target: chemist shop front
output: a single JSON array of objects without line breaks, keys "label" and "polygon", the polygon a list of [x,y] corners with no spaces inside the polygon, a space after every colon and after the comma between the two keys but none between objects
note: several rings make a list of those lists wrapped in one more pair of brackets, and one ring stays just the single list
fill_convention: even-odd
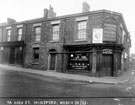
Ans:
[{"label": "chemist shop front", "polygon": [[104,76],[109,76],[114,77],[112,76],[117,76],[117,71],[120,70],[121,70],[121,54],[123,49],[121,45],[105,45],[101,44],[103,45],[82,45],[66,46],[67,56],[67,71],[73,73],[85,74],[91,76],[103,77]]}]

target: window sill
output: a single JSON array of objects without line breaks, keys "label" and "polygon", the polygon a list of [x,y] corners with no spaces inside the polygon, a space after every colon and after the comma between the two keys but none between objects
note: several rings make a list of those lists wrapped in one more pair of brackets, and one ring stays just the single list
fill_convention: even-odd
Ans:
[{"label": "window sill", "polygon": [[33,65],[39,65],[39,62],[32,62]]},{"label": "window sill", "polygon": [[54,40],[56,41],[48,41],[54,43],[59,42],[59,40],[58,40]]},{"label": "window sill", "polygon": [[88,41],[85,39],[81,39],[83,40],[74,40],[77,42]]},{"label": "window sill", "polygon": [[32,43],[37,44],[41,43],[39,42],[41,41],[35,41]]}]

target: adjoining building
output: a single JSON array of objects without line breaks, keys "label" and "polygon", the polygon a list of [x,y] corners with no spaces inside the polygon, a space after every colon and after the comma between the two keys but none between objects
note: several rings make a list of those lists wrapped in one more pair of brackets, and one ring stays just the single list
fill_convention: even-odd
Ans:
[{"label": "adjoining building", "polygon": [[[83,3],[83,12],[81,13],[63,16],[57,16],[52,7],[50,6],[49,10],[44,8],[44,16],[41,18],[26,21],[22,22],[17,22],[0,26],[0,34],[1,40],[0,44],[1,52],[0,50],[1,63],[6,64],[18,64],[22,65],[26,67],[45,70],[49,70],[58,72],[83,74],[91,76],[96,76],[100,77],[105,76],[118,76],[119,73],[127,69],[129,64],[129,56],[131,44],[130,36],[126,26],[125,22],[121,13],[114,12],[106,10],[89,11],[90,7],[87,3]],[[19,38],[21,35],[21,41]]]}]

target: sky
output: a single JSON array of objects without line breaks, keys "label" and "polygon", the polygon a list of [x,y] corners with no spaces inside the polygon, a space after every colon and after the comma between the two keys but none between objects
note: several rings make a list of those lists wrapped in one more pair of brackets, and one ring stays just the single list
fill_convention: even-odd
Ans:
[{"label": "sky", "polygon": [[98,10],[102,9],[106,9],[108,10],[122,13],[123,16],[128,30],[129,31],[131,36],[132,46],[130,50],[131,53],[135,53],[135,15],[135,0],[0,0],[0,23],[6,22],[7,20],[7,18],[12,18],[16,20],[17,22],[26,20],[38,18],[43,17],[43,11],[45,8],[49,8],[49,5],[51,5],[58,16],[73,14],[82,12],[82,3],[86,1],[90,6],[90,11]]}]

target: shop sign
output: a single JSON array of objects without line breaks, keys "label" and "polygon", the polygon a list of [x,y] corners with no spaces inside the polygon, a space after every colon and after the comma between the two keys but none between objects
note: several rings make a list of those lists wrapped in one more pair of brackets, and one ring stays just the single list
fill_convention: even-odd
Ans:
[{"label": "shop sign", "polygon": [[103,29],[99,28],[95,29],[97,28],[93,29],[93,43],[102,43],[103,39]]},{"label": "shop sign", "polygon": [[112,49],[103,49],[103,54],[112,54]]},{"label": "shop sign", "polygon": [[104,35],[103,40],[106,41],[116,41],[116,37],[117,25],[113,24],[105,23],[104,26]]}]

